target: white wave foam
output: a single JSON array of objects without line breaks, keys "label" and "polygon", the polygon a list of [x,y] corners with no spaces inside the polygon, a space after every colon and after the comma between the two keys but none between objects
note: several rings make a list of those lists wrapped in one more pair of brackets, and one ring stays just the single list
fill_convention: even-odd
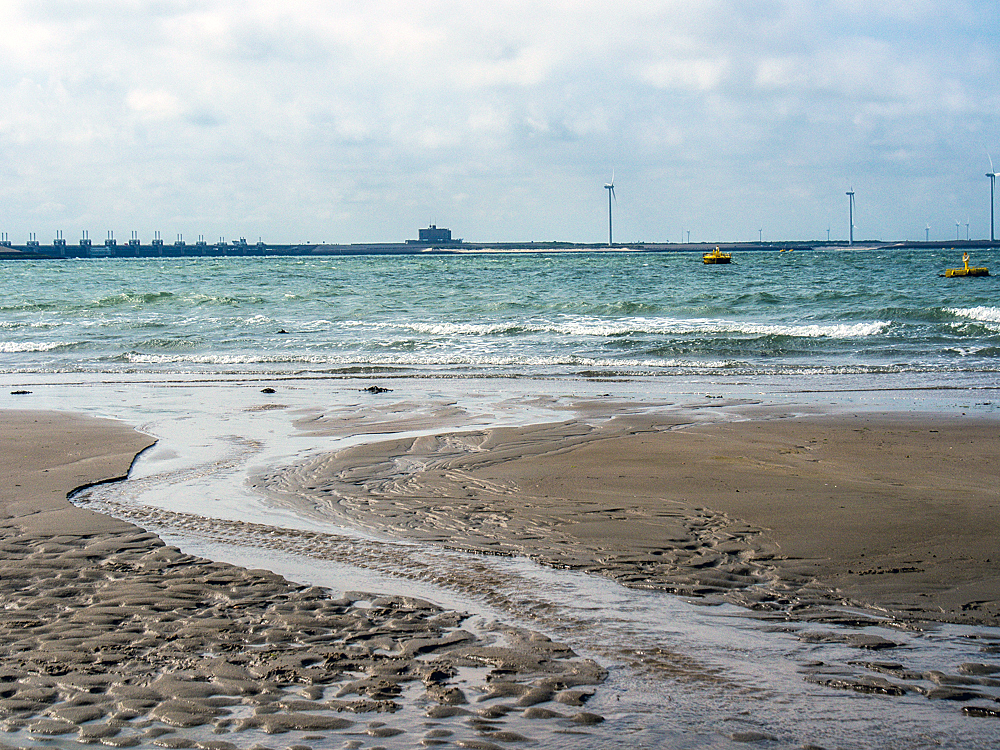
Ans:
[{"label": "white wave foam", "polygon": [[[487,336],[518,332],[607,338],[630,335],[717,335],[784,336],[808,338],[860,338],[879,335],[891,324],[887,321],[875,321],[847,324],[766,324],[710,319],[628,318],[613,321],[581,317],[569,317],[556,321],[538,320],[497,322],[493,323],[406,323],[402,324],[380,323],[374,324],[374,328],[401,328],[425,335],[440,336]],[[353,320],[350,325],[359,327],[366,324]]]},{"label": "white wave foam", "polygon": [[850,338],[862,338],[879,335],[891,325],[889,321],[872,321],[864,323],[820,325],[816,324],[804,325],[767,325],[747,326],[737,331],[757,335],[775,335],[810,338],[824,337],[841,339]]},{"label": "white wave foam", "polygon": [[122,355],[122,359],[130,364],[147,365],[204,365],[227,366],[284,365],[334,367],[356,366],[399,367],[572,367],[601,369],[605,368],[653,370],[690,367],[725,368],[733,363],[723,361],[698,362],[683,360],[594,358],[569,355],[565,356],[470,355],[456,354],[442,358],[439,353],[375,354],[364,357],[335,355],[305,355],[271,356],[207,354],[203,355],[163,354],[148,354],[130,352]]},{"label": "white wave foam", "polygon": [[283,356],[263,356],[251,354],[235,355],[208,354],[204,355],[190,354],[149,354],[134,352],[129,352],[122,355],[120,359],[133,364],[158,365],[214,365],[229,366],[273,364],[323,365],[334,364],[328,357],[295,355]]},{"label": "white wave foam", "polygon": [[65,342],[0,342],[0,353],[20,353],[43,352],[51,351],[66,345]]},{"label": "white wave foam", "polygon": [[540,332],[546,329],[534,324],[511,323],[457,323],[411,324],[411,330],[428,335],[439,336],[485,336],[509,333],[519,329]]},{"label": "white wave foam", "polygon": [[1000,323],[1000,308],[996,307],[980,306],[969,308],[946,308],[945,311],[956,316],[980,322],[993,323]]},{"label": "white wave foam", "polygon": [[34,329],[38,330],[43,329],[55,329],[64,324],[58,321],[30,321],[30,322],[14,320],[5,320],[0,322],[0,329],[6,330],[29,329]]},{"label": "white wave foam", "polygon": [[273,319],[265,315],[259,314],[250,317],[239,317],[235,319],[238,324],[251,327],[258,326],[273,325],[274,323]]}]

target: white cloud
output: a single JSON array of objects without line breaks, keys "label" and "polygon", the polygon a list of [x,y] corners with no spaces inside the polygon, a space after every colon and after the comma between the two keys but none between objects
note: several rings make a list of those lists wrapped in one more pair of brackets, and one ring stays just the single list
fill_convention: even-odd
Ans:
[{"label": "white cloud", "polygon": [[708,92],[717,89],[724,82],[730,66],[726,58],[703,58],[701,59],[681,59],[659,60],[646,66],[642,73],[642,79],[658,88],[689,90],[699,92]]},{"label": "white cloud", "polygon": [[127,92],[126,103],[129,109],[141,118],[148,119],[168,119],[178,117],[182,112],[182,107],[178,98],[168,91],[160,90],[149,90],[138,89]]},{"label": "white cloud", "polygon": [[[853,181],[866,217],[887,236],[904,236],[927,219],[920,192],[945,188],[972,211],[983,201],[977,177],[985,143],[1000,153],[998,20],[994,1],[777,0],[755,2],[655,0],[628,3],[503,0],[479,7],[455,0],[376,0],[370,3],[318,0],[179,0],[175,2],[27,0],[0,4],[0,179],[4,229],[13,237],[96,221],[126,231],[152,221],[163,233],[263,235],[275,241],[323,237],[348,241],[404,239],[430,216],[466,238],[599,240],[604,231],[603,182],[616,169],[623,239],[633,229],[645,239],[676,239],[683,224],[705,240],[752,238],[766,214],[772,236],[819,236],[839,216],[842,191]],[[907,215],[910,190],[921,217]],[[886,185],[893,185],[893,202],[881,204]]]}]

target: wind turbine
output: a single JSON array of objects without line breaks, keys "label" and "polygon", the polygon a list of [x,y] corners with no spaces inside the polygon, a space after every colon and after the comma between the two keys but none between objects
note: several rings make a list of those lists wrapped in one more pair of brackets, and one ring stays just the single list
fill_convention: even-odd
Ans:
[{"label": "wind turbine", "polygon": [[991,242],[995,242],[994,225],[994,207],[995,203],[994,199],[995,191],[995,182],[997,174],[993,166],[992,159],[987,151],[987,155],[990,163],[990,172],[985,175],[990,178],[991,191],[990,206],[990,238]]},{"label": "wind turbine", "polygon": [[609,247],[613,246],[612,235],[613,224],[612,221],[612,198],[616,203],[616,198],[614,190],[614,170],[613,172],[611,182],[604,185],[604,189],[608,190],[609,210]]},{"label": "wind turbine", "polygon": [[957,221],[955,222],[956,228],[956,241],[960,240],[960,223],[961,222]]},{"label": "wind turbine", "polygon": [[854,227],[853,218],[853,214],[855,206],[855,194],[852,186],[851,190],[846,192],[846,195],[849,196],[849,219],[850,223],[849,230],[849,245],[853,245],[853,231]]},{"label": "wind turbine", "polygon": [[925,229],[925,242],[929,242],[929,232],[931,227],[930,227],[929,223],[927,223]]}]

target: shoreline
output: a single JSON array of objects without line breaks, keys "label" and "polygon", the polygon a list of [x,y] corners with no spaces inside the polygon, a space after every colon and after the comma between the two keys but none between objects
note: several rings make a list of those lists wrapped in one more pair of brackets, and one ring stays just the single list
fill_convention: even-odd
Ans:
[{"label": "shoreline", "polygon": [[[477,553],[523,555],[544,564],[605,575],[627,586],[712,598],[796,617],[825,616],[830,605],[856,606],[901,622],[931,621],[975,625],[1000,625],[1000,575],[992,561],[1000,560],[1000,542],[991,531],[1000,506],[993,479],[1000,460],[999,420],[989,418],[897,413],[834,414],[789,418],[764,411],[745,421],[693,424],[678,416],[613,416],[605,422],[588,416],[560,423],[466,431],[364,444],[274,471],[258,479],[278,502],[301,512],[389,535]],[[321,433],[323,426],[311,420],[308,430]]]},{"label": "shoreline", "polygon": [[4,553],[0,573],[5,607],[0,613],[0,727],[14,739],[37,741],[60,737],[117,747],[234,748],[259,736],[282,734],[285,741],[303,747],[336,733],[399,748],[440,737],[473,744],[566,732],[586,734],[603,719],[582,707],[606,673],[601,666],[536,633],[500,625],[479,636],[461,628],[465,616],[416,599],[349,592],[336,596],[323,589],[295,584],[269,571],[247,569],[186,554],[133,524],[73,506],[65,497],[73,490],[124,476],[136,455],[154,441],[119,423],[58,413],[2,412],[0,448],[8,459],[0,470],[0,544]]}]

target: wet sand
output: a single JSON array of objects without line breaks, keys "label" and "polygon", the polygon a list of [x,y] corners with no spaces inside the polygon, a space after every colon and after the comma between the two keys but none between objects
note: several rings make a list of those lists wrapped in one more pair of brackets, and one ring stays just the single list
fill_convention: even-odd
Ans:
[{"label": "wet sand", "polygon": [[[543,563],[606,575],[626,585],[730,601],[803,619],[838,618],[828,610],[831,604],[849,604],[910,621],[929,620],[988,625],[1000,625],[1000,441],[997,420],[910,414],[862,414],[783,418],[773,414],[741,422],[693,423],[677,417],[627,416],[389,440],[350,448],[259,478],[278,501],[304,511],[394,535],[482,553],[526,555]],[[301,425],[310,431],[350,429],[331,418]]]},{"label": "wet sand", "polygon": [[[73,506],[66,498],[77,487],[124,477],[135,455],[153,440],[117,423],[55,413],[0,412],[0,589],[0,727],[16,745],[58,738],[115,747],[207,748],[213,750],[274,744],[273,735],[284,735],[279,745],[308,748],[313,741],[327,746],[333,733],[354,746],[375,742],[387,747],[444,744],[483,748],[531,741],[533,724],[542,732],[582,734],[601,720],[582,705],[606,674],[599,665],[536,633],[500,626],[484,634],[463,630],[464,616],[416,599],[331,591],[298,585],[268,571],[245,569],[188,555],[132,524]],[[517,731],[508,728],[507,716],[518,718]]]},{"label": "wet sand", "polygon": [[[250,570],[185,554],[135,525],[71,505],[65,495],[80,485],[120,478],[150,439],[120,424],[53,414],[2,412],[0,452],[0,587],[0,727],[10,738],[0,748],[60,738],[115,747],[326,747],[334,736],[354,745],[500,747],[572,736],[573,746],[601,746],[599,718],[586,705],[606,671],[538,633],[503,625],[470,632],[464,615],[404,596],[383,597],[299,586],[265,570]],[[524,554],[550,565],[587,570],[632,586],[745,604],[771,617],[844,624],[852,617],[829,606],[846,602],[905,620],[997,623],[997,421],[914,415],[868,415],[789,418],[766,412],[744,422],[697,422],[678,416],[637,415],[599,409],[566,422],[376,441],[274,471],[258,480],[278,501],[309,513],[443,546],[494,554]],[[988,700],[994,665],[964,664],[947,673],[910,674],[902,664],[866,661],[854,670],[817,666],[804,678],[828,687],[890,695],[924,692],[930,697],[984,703],[962,709],[970,715],[996,716]],[[848,638],[862,652],[894,645],[870,634],[817,631],[810,625],[801,639]],[[360,433],[358,419],[332,416],[300,425],[307,432]]]}]

